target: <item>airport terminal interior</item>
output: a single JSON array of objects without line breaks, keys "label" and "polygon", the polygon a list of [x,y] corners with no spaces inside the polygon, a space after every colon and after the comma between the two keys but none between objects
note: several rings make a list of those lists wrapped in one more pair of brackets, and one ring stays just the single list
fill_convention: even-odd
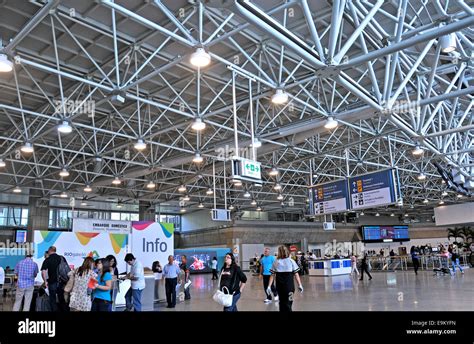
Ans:
[{"label": "airport terminal interior", "polygon": [[100,0],[0,0],[0,311],[154,311],[158,312],[217,311],[474,311],[474,107],[474,3],[468,0]]}]

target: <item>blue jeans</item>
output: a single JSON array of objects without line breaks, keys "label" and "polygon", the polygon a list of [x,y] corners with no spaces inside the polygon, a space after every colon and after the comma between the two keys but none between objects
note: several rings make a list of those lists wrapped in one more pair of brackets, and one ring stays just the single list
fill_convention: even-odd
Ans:
[{"label": "blue jeans", "polygon": [[112,302],[101,299],[95,298],[92,303],[91,311],[94,312],[111,312],[112,310]]},{"label": "blue jeans", "polygon": [[458,269],[462,272],[463,271],[460,265],[460,263],[459,258],[454,259],[456,260],[452,260],[453,272],[456,272],[456,266],[460,268]]},{"label": "blue jeans", "polygon": [[241,296],[241,293],[238,293],[233,295],[233,301],[231,306],[229,307],[224,307],[224,312],[237,312],[238,310],[236,305]]},{"label": "blue jeans", "polygon": [[132,302],[133,304],[134,311],[138,312],[141,311],[141,298],[142,290],[130,288],[127,292],[125,296],[126,302],[126,308],[131,311],[132,306]]}]

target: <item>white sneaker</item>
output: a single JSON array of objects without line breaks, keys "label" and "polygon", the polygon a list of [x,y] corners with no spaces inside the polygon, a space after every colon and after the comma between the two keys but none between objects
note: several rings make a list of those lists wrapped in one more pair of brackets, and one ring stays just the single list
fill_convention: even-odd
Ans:
[{"label": "white sneaker", "polygon": [[272,300],[266,299],[264,301],[265,304],[268,304],[272,302]]},{"label": "white sneaker", "polygon": [[276,297],[275,295],[273,300],[276,302],[280,301],[279,300],[278,294]]}]

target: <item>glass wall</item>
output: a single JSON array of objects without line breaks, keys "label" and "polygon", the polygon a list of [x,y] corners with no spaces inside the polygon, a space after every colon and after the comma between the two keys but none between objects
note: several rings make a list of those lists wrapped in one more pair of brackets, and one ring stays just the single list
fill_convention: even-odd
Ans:
[{"label": "glass wall", "polygon": [[0,206],[0,226],[9,226],[26,227],[28,220],[28,214],[29,210],[25,207],[9,206]]},{"label": "glass wall", "polygon": [[72,218],[76,217],[83,218],[106,220],[139,221],[139,213],[120,212],[98,211],[86,211],[82,210],[73,212],[72,210],[59,208],[50,208],[49,224],[49,228],[54,229],[72,229]]}]

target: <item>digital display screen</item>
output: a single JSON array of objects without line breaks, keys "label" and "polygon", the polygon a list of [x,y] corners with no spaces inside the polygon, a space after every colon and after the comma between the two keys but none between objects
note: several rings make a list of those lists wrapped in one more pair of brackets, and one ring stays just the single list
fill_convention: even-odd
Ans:
[{"label": "digital display screen", "polygon": [[16,230],[15,237],[15,242],[18,243],[24,243],[26,242],[27,234],[27,230]]},{"label": "digital display screen", "polygon": [[[203,273],[212,271],[211,267],[211,263],[212,259],[216,255],[215,251],[193,251],[195,252],[186,254],[187,258],[187,264],[186,264],[190,271],[190,273]],[[181,254],[175,254],[175,260],[181,265]]]},{"label": "digital display screen", "polygon": [[362,229],[363,240],[366,242],[372,242],[395,241],[404,241],[409,240],[408,226],[363,226]]}]

